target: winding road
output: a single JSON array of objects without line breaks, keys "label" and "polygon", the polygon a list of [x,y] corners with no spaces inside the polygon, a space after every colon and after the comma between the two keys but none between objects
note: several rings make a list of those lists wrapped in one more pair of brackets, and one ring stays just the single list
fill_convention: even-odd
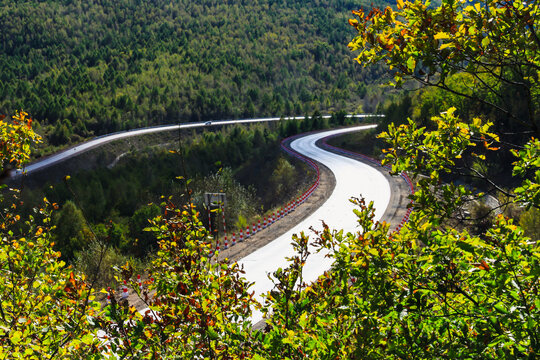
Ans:
[{"label": "winding road", "polygon": [[[315,229],[322,229],[322,220],[332,229],[343,229],[345,233],[357,231],[357,219],[353,212],[354,206],[348,201],[352,197],[363,196],[367,202],[373,201],[376,209],[375,220],[380,220],[389,204],[391,197],[391,187],[385,176],[374,167],[362,162],[319,148],[316,144],[318,140],[339,134],[370,129],[377,125],[363,125],[354,127],[308,134],[294,140],[289,144],[292,150],[324,165],[334,174],[336,182],[333,192],[320,208],[295,226],[268,244],[256,250],[238,261],[244,267],[246,280],[254,283],[252,288],[258,301],[263,302],[262,295],[273,289],[273,284],[267,275],[280,267],[286,267],[289,263],[284,259],[295,254],[291,241],[293,234],[298,234],[302,231],[309,235],[311,226]],[[112,141],[145,134],[191,128],[271,121],[278,121],[283,118],[260,118],[254,119],[213,121],[156,127],[122,132],[96,138],[25,166],[24,173],[29,174],[61,162],[84,152]],[[331,259],[327,258],[325,252],[316,253],[311,247],[311,254],[303,270],[304,281],[311,282],[331,267]],[[251,323],[256,324],[263,319],[261,312],[254,311]],[[23,170],[18,170],[11,176],[16,177],[22,174]],[[355,117],[370,117],[374,115],[358,115]],[[305,117],[284,118],[284,120],[304,118]]]},{"label": "winding road", "polygon": [[[357,224],[356,217],[353,212],[354,207],[348,200],[352,197],[362,195],[368,203],[373,200],[376,209],[375,220],[379,220],[385,212],[391,197],[391,190],[389,182],[381,172],[375,168],[366,164],[322,149],[316,146],[317,140],[330,136],[350,132],[365,130],[375,127],[375,125],[365,125],[350,128],[320,132],[301,137],[291,142],[290,146],[293,150],[326,166],[333,172],[336,180],[336,185],[332,194],[320,208],[303,221],[270,243],[262,247],[237,262],[244,266],[246,279],[254,284],[251,289],[255,291],[255,297],[262,302],[262,295],[273,288],[273,284],[267,275],[278,268],[288,266],[285,257],[294,256],[294,250],[291,244],[292,235],[303,231],[308,235],[310,227],[317,229],[322,229],[322,219],[332,229],[343,229],[345,233],[357,231]],[[314,253],[315,248],[310,248],[311,254],[303,270],[304,281],[309,282],[313,281],[331,266],[331,259],[325,257],[325,252]],[[254,325],[262,319],[262,313],[255,310],[251,321]]]}]

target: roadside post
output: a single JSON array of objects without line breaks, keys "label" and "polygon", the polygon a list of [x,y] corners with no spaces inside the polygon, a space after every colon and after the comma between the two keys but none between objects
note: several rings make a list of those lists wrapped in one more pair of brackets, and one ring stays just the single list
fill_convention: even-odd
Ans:
[{"label": "roadside post", "polygon": [[227,232],[225,216],[226,198],[226,193],[212,193],[206,192],[204,196],[205,205],[208,213],[209,230],[216,242],[215,248],[218,252],[220,250],[219,227],[219,223],[218,219],[215,215],[218,211],[221,212],[222,220],[222,226],[224,237],[224,247],[227,248],[228,247],[227,240]]}]

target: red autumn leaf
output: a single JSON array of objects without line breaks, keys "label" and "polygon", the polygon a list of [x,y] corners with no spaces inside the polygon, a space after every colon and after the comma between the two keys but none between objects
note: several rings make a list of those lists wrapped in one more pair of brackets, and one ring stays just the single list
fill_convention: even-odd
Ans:
[{"label": "red autumn leaf", "polygon": [[76,286],[76,280],[75,280],[73,272],[70,273],[69,282],[74,286]]},{"label": "red autumn leaf", "polygon": [[490,269],[489,265],[483,260],[481,260],[481,264],[477,266],[480,269],[487,271],[491,270]]}]

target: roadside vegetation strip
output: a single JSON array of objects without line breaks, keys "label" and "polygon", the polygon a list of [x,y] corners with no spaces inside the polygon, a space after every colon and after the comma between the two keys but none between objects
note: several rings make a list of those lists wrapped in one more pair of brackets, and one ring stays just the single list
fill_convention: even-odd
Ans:
[{"label": "roadside vegetation strip", "polygon": [[[336,134],[325,137],[321,141],[323,147],[332,151],[346,155],[372,163],[378,166],[381,166],[391,171],[391,167],[387,165],[383,165],[381,161],[366,155],[348,150],[331,145],[326,142],[330,139],[338,136],[341,134]],[[411,213],[413,208],[409,206],[405,214],[398,225],[395,229],[398,233],[403,226],[409,219]],[[410,194],[414,194],[414,186],[409,176],[404,172],[400,173],[400,175],[405,181],[409,188]]]}]

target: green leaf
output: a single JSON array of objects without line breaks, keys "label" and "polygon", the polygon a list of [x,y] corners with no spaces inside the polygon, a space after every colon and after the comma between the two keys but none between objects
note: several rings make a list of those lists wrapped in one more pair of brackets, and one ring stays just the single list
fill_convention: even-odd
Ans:
[{"label": "green leaf", "polygon": [[502,304],[500,303],[498,303],[494,305],[494,308],[499,312],[504,314],[508,314],[509,313],[505,306]]},{"label": "green leaf", "polygon": [[446,48],[453,48],[456,46],[452,43],[445,43],[440,45],[439,50],[442,50]]},{"label": "green leaf", "polygon": [[207,333],[210,339],[215,340],[217,340],[219,337],[218,333],[215,331],[213,327],[209,327],[208,326]]},{"label": "green leaf", "polygon": [[94,335],[93,337],[91,334],[87,334],[83,336],[81,340],[83,343],[88,345],[92,343],[94,339]]},{"label": "green leaf", "polygon": [[471,245],[468,243],[461,241],[457,241],[456,244],[460,249],[466,252],[474,254],[475,252],[475,248]]},{"label": "green leaf", "polygon": [[255,355],[251,358],[254,360],[265,360],[267,359],[258,354],[253,354]]},{"label": "green leaf", "polygon": [[416,61],[413,57],[409,57],[407,61],[407,68],[412,72],[413,72],[416,66]]}]

